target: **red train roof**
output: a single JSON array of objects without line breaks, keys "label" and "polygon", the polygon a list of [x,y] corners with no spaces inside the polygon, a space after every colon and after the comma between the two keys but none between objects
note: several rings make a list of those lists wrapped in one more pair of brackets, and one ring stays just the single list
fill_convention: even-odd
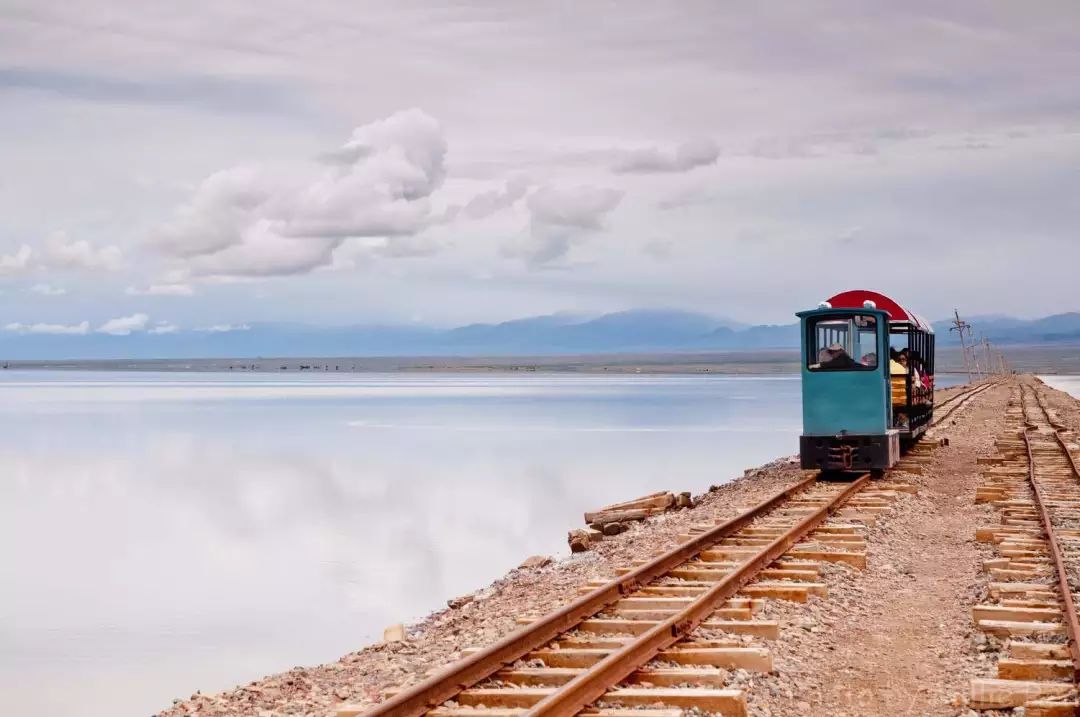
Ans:
[{"label": "red train roof", "polygon": [[834,308],[863,308],[865,301],[873,301],[877,309],[885,311],[893,322],[908,322],[927,332],[934,333],[931,324],[919,315],[906,309],[894,300],[880,293],[867,290],[852,290],[839,293],[826,301]]}]

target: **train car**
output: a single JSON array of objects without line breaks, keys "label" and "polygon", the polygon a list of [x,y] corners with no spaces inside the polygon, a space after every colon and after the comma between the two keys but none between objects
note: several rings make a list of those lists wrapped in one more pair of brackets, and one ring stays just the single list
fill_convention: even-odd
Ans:
[{"label": "train car", "polygon": [[933,418],[934,333],[930,323],[883,294],[864,290],[842,292],[821,303],[816,309],[800,312],[803,432],[800,438],[801,467],[829,472],[882,471],[893,466],[905,449],[925,432]]}]

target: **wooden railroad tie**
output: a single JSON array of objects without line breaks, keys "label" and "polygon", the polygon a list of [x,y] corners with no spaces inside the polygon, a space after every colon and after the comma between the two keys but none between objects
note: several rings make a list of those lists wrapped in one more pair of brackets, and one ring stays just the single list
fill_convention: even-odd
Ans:
[{"label": "wooden railroad tie", "polygon": [[[971,613],[978,630],[1006,640],[1005,653],[997,662],[997,677],[972,679],[968,705],[974,709],[1009,709],[1023,706],[1027,717],[1061,717],[1079,712],[1074,681],[1078,668],[1075,649],[1060,642],[1062,637],[1075,640],[1076,616],[1067,614],[1059,586],[1061,570],[1048,531],[1048,515],[1065,516],[1080,515],[1080,474],[1075,473],[1063,444],[1057,445],[1051,433],[1037,433],[1028,427],[1040,425],[1023,388],[1020,401],[1006,413],[1008,432],[996,441],[1000,455],[977,460],[985,469],[975,495],[976,503],[989,504],[998,511],[1000,524],[977,527],[975,540],[991,545],[999,557],[983,560],[983,569],[993,577],[986,594],[994,603],[976,605]],[[1054,528],[1054,540],[1068,544],[1080,537],[1080,531]]]}]

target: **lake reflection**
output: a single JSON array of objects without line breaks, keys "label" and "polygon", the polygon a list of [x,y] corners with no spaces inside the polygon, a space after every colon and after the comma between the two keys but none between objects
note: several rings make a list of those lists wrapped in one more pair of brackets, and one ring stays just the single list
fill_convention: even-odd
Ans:
[{"label": "lake reflection", "polygon": [[792,378],[505,375],[251,375],[6,372],[0,373],[0,548],[5,588],[0,595],[0,703],[8,712],[65,715],[148,714],[197,689],[216,691],[290,666],[330,661],[379,637],[384,626],[421,617],[449,597],[479,588],[532,553],[566,554],[565,535],[587,509],[660,489],[699,491],[740,474],[742,469],[797,450],[799,382]]}]

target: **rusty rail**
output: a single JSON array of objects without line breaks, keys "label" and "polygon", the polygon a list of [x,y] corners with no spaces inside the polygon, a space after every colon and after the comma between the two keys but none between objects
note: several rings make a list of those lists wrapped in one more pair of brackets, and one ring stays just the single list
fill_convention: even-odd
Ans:
[{"label": "rusty rail", "polygon": [[[450,699],[460,692],[491,676],[500,669],[545,644],[616,602],[621,598],[676,568],[816,482],[816,477],[809,477],[783,490],[745,512],[678,546],[630,572],[613,580],[569,604],[506,636],[487,648],[461,660],[410,688],[371,708],[363,717],[416,717]],[[868,477],[864,476],[851,485],[862,486]]]},{"label": "rusty rail", "polygon": [[754,557],[744,562],[740,566],[681,611],[656,625],[632,642],[609,655],[524,712],[527,717],[571,717],[596,700],[658,654],[692,631],[723,601],[733,596],[761,570],[780,557],[818,525],[869,481],[869,474],[864,474],[832,498],[830,502],[799,522],[783,535],[778,537]]},{"label": "rusty rail", "polygon": [[[1080,623],[1064,563],[1063,553],[1057,540],[1049,512],[1044,502],[1041,489],[1035,477],[1035,463],[1028,431],[1037,429],[1035,425],[1028,421],[1025,394],[1022,387],[1021,394],[1021,405],[1026,426],[1021,433],[1025,444],[1028,460],[1028,478],[1034,493],[1044,531],[1048,540],[1063,604],[1066,628],[1068,632],[1069,648],[1073,664],[1073,681],[1080,683]],[[1075,477],[1080,481],[1080,470],[1060,434],[1060,426],[1050,419],[1049,412],[1035,390],[1036,402],[1053,430],[1054,435],[1069,461]]]},{"label": "rusty rail", "polygon": [[931,422],[930,427],[935,426],[949,418],[953,413],[963,407],[972,398],[994,386],[998,385],[998,381],[992,381],[980,385],[970,390],[951,397],[937,406],[935,406],[935,409],[943,408],[951,403],[956,402],[954,406]]}]

